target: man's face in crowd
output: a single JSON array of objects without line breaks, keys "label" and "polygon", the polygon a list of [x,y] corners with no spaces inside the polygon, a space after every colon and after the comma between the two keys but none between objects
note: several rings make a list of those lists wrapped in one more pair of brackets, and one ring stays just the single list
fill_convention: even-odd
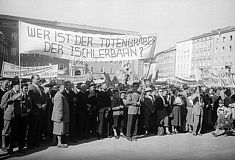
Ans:
[{"label": "man's face in crowd", "polygon": [[134,84],[133,87],[133,91],[137,91],[137,90],[139,86],[136,84]]},{"label": "man's face in crowd", "polygon": [[38,85],[39,85],[40,81],[40,77],[36,75],[35,77],[34,75],[33,82],[34,83]]},{"label": "man's face in crowd", "polygon": [[9,89],[10,85],[10,84],[9,80],[6,80],[2,82],[2,88],[5,90]]},{"label": "man's face in crowd", "polygon": [[165,89],[163,92],[163,96],[166,96],[167,95],[167,91]]},{"label": "man's face in crowd", "polygon": [[22,92],[25,94],[27,94],[28,90],[28,86],[24,86],[22,89]]},{"label": "man's face in crowd", "polygon": [[95,89],[95,86],[93,86],[95,85],[91,86],[88,88],[92,91],[96,90]]},{"label": "man's face in crowd", "polygon": [[158,91],[159,96],[163,96],[163,92],[160,88]]},{"label": "man's face in crowd", "polygon": [[120,98],[124,99],[125,97],[125,93],[121,93]]},{"label": "man's face in crowd", "polygon": [[210,94],[214,93],[213,89],[210,89],[209,92]]},{"label": "man's face in crowd", "polygon": [[51,91],[51,87],[44,87],[44,89],[45,93],[49,93]]},{"label": "man's face in crowd", "polygon": [[59,88],[60,92],[63,92],[65,89],[65,85],[61,85]]},{"label": "man's face in crowd", "polygon": [[84,92],[86,92],[87,88],[88,87],[84,84],[81,85],[81,90]]},{"label": "man's face in crowd", "polygon": [[71,91],[73,86],[70,82],[67,82],[65,86],[65,87],[67,91]]},{"label": "man's face in crowd", "polygon": [[18,84],[16,85],[14,85],[14,90],[17,92],[21,91],[20,90],[20,85]]},{"label": "man's face in crowd", "polygon": [[107,88],[107,84],[103,83],[105,84],[102,84],[101,88],[104,90],[108,89]]}]

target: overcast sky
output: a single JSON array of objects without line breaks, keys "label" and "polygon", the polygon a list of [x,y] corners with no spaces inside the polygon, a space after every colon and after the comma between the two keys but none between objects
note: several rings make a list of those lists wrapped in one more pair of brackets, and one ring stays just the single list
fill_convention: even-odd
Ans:
[{"label": "overcast sky", "polygon": [[223,28],[229,26],[235,26],[235,0],[0,0],[0,14],[4,14],[39,19],[57,21],[102,27],[116,29],[135,31],[141,33],[158,33],[158,39],[157,52],[172,46],[177,42],[194,36],[208,32],[214,29]]}]

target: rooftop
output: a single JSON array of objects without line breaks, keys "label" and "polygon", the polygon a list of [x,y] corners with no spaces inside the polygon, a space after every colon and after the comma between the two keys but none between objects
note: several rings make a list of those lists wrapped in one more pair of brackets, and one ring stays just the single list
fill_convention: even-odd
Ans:
[{"label": "rooftop", "polygon": [[138,33],[139,32],[123,30],[107,28],[92,26],[86,25],[82,25],[70,23],[60,22],[56,21],[42,20],[30,18],[13,16],[9,15],[6,15],[0,14],[0,19],[5,19],[9,20],[22,21],[39,25],[55,27],[62,28],[66,30],[67,29],[71,31],[72,30],[77,31],[78,29],[82,31],[80,32],[88,33],[92,31],[92,32],[96,32],[100,34],[104,33],[107,34],[111,34],[128,35],[132,34],[137,35]]}]

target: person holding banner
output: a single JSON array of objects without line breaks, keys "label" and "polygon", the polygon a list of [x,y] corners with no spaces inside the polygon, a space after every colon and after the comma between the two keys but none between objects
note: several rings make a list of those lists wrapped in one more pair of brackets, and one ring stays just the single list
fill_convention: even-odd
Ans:
[{"label": "person holding banner", "polygon": [[40,146],[39,144],[39,140],[41,135],[41,131],[43,111],[45,110],[46,104],[46,96],[44,92],[44,90],[42,86],[40,86],[40,79],[39,75],[33,75],[31,78],[32,82],[33,83],[29,85],[29,95],[32,101],[32,109],[29,116],[29,127],[27,141],[27,146],[28,148],[32,148]]}]

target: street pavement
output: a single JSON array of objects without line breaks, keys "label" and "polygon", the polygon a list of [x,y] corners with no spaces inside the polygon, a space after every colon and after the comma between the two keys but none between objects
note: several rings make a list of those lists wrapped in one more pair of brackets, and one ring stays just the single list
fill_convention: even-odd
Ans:
[{"label": "street pavement", "polygon": [[188,133],[184,134],[171,135],[159,136],[143,136],[138,138],[138,141],[132,142],[127,141],[125,138],[116,139],[112,138],[108,138],[101,140],[92,139],[79,141],[78,143],[74,144],[70,144],[68,148],[58,148],[55,146],[43,146],[33,150],[29,150],[24,153],[15,153],[10,156],[8,155],[0,155],[0,159],[7,159],[11,160],[15,159],[34,160],[49,160],[53,159],[58,160],[74,160],[142,160],[205,160],[203,159],[212,160],[235,160],[235,136],[227,136],[213,137],[210,133],[199,136],[194,136]]}]

